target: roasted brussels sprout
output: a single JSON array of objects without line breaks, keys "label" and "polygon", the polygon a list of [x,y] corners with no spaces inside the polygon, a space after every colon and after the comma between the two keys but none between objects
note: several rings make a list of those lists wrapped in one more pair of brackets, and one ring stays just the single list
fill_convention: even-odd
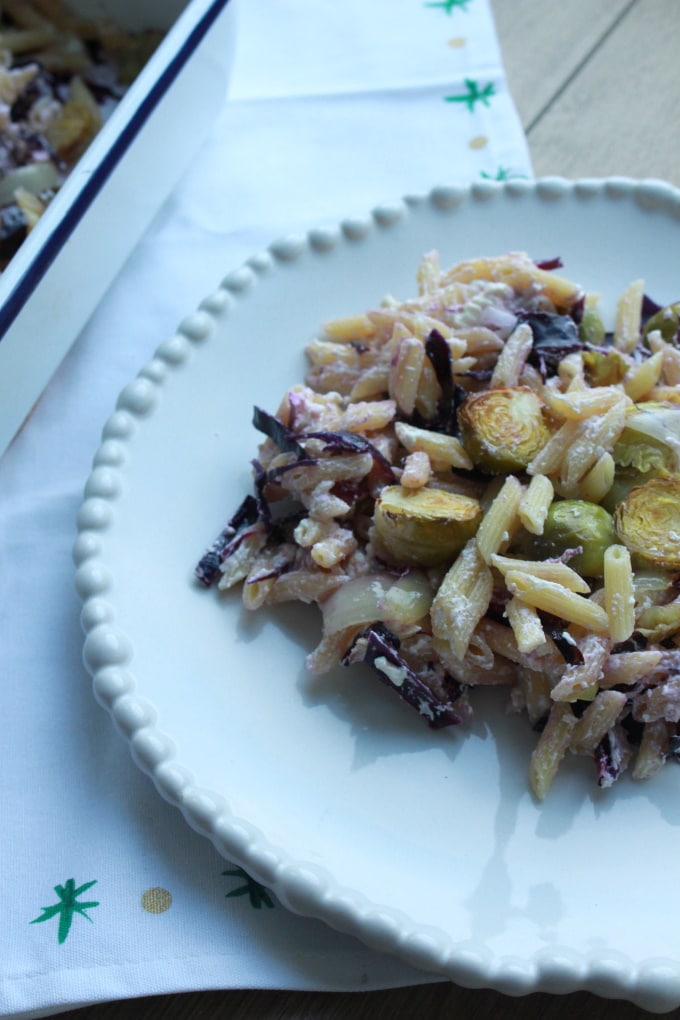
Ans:
[{"label": "roasted brussels sprout", "polygon": [[620,539],[637,559],[645,563],[672,570],[680,570],[680,476],[654,477],[644,484],[633,489],[617,507],[614,516],[615,529]]},{"label": "roasted brussels sprout", "polygon": [[616,464],[623,468],[631,468],[638,472],[673,473],[680,470],[680,405],[668,402],[650,401],[636,404],[628,413],[625,427],[613,450],[613,457]]},{"label": "roasted brussels sprout", "polygon": [[531,389],[520,387],[514,388],[508,387],[479,392],[468,396],[458,411],[458,422],[464,446],[475,464],[481,470],[490,474],[502,474],[524,470],[536,454],[544,447],[551,434],[550,421],[546,406],[538,395]]},{"label": "roasted brussels sprout", "polygon": [[635,488],[643,484],[651,478],[658,477],[658,472],[654,470],[646,472],[639,472],[632,468],[621,469],[616,466],[614,480],[608,492],[599,502],[609,513],[613,514],[617,507],[629,494]]},{"label": "roasted brussels sprout", "polygon": [[609,546],[618,541],[611,515],[599,505],[581,500],[559,500],[552,503],[546,518],[543,535],[530,537],[530,550],[536,558],[543,559],[560,556],[567,551],[580,547],[581,551],[569,559],[569,565],[584,577],[601,577],[603,573],[604,553]]},{"label": "roasted brussels sprout", "polygon": [[482,518],[482,508],[476,499],[442,490],[426,488],[409,490],[401,486],[389,486],[382,489],[375,506],[374,518],[376,551],[391,562],[400,565],[434,566],[452,561],[465,544],[476,532]]},{"label": "roasted brussels sprout", "polygon": [[642,336],[646,337],[653,331],[659,331],[664,341],[671,343],[677,343],[680,330],[680,302],[676,302],[662,308],[652,316],[650,318],[645,325]]},{"label": "roasted brussels sprout", "polygon": [[586,304],[581,321],[579,325],[579,337],[583,343],[598,346],[604,343],[606,335],[605,326],[600,316],[595,310]]},{"label": "roasted brussels sprout", "polygon": [[585,349],[582,356],[586,380],[590,386],[606,386],[619,384],[625,376],[629,368],[629,364],[621,352],[613,348]]}]

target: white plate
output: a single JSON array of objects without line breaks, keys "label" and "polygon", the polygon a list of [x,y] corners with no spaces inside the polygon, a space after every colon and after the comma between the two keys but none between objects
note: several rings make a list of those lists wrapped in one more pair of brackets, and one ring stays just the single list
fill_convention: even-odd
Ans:
[{"label": "white plate", "polygon": [[680,883],[680,773],[672,764],[646,785],[624,779],[609,792],[598,791],[588,761],[575,759],[563,768],[545,804],[538,805],[527,790],[527,766],[535,739],[524,718],[504,714],[504,697],[477,698],[477,721],[468,736],[455,729],[436,732],[359,666],[314,680],[305,673],[304,658],[320,636],[318,612],[298,605],[248,616],[235,595],[222,600],[192,583],[193,565],[250,488],[249,463],[260,437],[250,425],[254,403],[274,411],[285,388],[304,376],[303,348],[323,320],[374,306],[387,292],[412,297],[419,257],[437,247],[445,264],[464,257],[523,249],[536,258],[563,257],[565,274],[602,295],[610,314],[624,285],[641,276],[657,302],[680,298],[680,193],[658,182],[547,180],[438,188],[311,235],[283,239],[228,277],[128,385],[106,425],[79,515],[75,555],[86,637],[84,655],[99,699],[162,794],[223,853],[276,892],[285,905],[466,986],[491,987],[511,994],[588,989],[604,996],[628,998],[652,1011],[680,1005]]}]

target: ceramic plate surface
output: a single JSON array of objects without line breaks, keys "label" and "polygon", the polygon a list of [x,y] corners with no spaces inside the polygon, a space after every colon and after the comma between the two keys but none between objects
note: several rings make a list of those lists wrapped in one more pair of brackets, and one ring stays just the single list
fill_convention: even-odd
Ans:
[{"label": "ceramic plate surface", "polygon": [[535,738],[523,717],[509,716],[497,691],[476,700],[476,721],[467,735],[456,728],[435,732],[361,666],[312,679],[303,661],[320,636],[320,617],[315,607],[289,606],[252,615],[241,609],[239,593],[222,598],[193,584],[193,565],[250,488],[249,462],[261,437],[250,425],[254,403],[274,411],[286,387],[304,378],[303,348],[325,319],[374,307],[386,294],[413,297],[420,256],[436,247],[445,265],[461,258],[520,249],[539,259],[562,256],[564,275],[601,294],[609,316],[622,289],[639,276],[659,303],[680,298],[680,193],[659,182],[542,180],[439,188],[305,236],[284,238],[228,276],[220,289],[187,318],[123,392],[106,424],[79,514],[75,558],[86,634],[84,656],[96,693],[162,795],[222,852],[276,892],[285,905],[463,985],[517,993],[587,989],[659,1012],[680,1005],[680,886],[676,880],[680,845],[680,772],[671,764],[646,785],[624,779],[609,792],[598,790],[588,761],[575,758],[564,765],[546,802],[537,805],[527,787],[527,768]]}]

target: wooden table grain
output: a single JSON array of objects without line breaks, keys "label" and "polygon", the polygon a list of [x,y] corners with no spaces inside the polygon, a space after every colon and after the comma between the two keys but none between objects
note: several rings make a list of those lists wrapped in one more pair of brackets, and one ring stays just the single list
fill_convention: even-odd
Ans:
[{"label": "wooden table grain", "polygon": [[[624,176],[662,178],[680,187],[680,133],[677,122],[680,81],[677,41],[680,37],[680,4],[675,0],[491,0],[507,76],[529,143],[535,174],[574,177]],[[105,1003],[62,1014],[64,1020],[207,1020],[226,1017],[232,1020],[401,1020],[423,1017],[450,1017],[504,1020],[566,1020],[577,1015],[582,1020],[631,1020],[650,1015],[629,1003],[605,1000],[584,992],[555,997],[542,993],[514,999],[488,990],[468,990],[443,982],[377,992],[327,993],[247,990],[200,992]],[[680,1020],[680,1009],[665,1015]]]}]

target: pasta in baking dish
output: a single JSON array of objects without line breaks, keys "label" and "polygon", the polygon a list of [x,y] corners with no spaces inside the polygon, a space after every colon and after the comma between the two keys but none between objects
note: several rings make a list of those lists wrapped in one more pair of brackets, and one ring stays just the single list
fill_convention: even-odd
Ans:
[{"label": "pasta in baking dish", "polygon": [[306,662],[313,673],[362,662],[433,727],[469,723],[477,687],[504,685],[511,712],[524,712],[538,736],[528,767],[531,790],[544,799],[566,754],[591,756],[597,784],[608,788],[628,769],[633,779],[647,779],[680,751],[680,353],[678,305],[660,306],[645,293],[643,280],[631,281],[620,296],[611,330],[601,319],[598,296],[562,276],[560,259],[536,262],[523,252],[468,259],[444,270],[435,251],[422,257],[412,299],[386,297],[370,310],[329,322],[307,346],[308,377],[287,391],[274,415],[256,406],[252,422],[265,437],[253,462],[254,487],[195,567],[199,582],[225,590],[242,582],[243,604],[252,610],[289,599],[319,605],[324,633]]},{"label": "pasta in baking dish", "polygon": [[71,9],[67,0],[4,0],[0,6],[0,271],[6,267],[122,97],[163,37],[158,31],[129,32],[99,16],[83,17]]}]

